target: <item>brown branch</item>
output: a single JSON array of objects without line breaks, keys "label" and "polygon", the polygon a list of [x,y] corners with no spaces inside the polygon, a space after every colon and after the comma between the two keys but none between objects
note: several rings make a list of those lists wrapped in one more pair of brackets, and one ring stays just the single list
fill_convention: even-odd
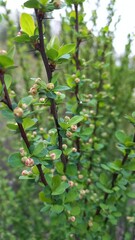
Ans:
[{"label": "brown branch", "polygon": [[44,44],[44,40],[43,27],[42,22],[43,20],[44,14],[43,17],[40,17],[40,16],[37,9],[35,9],[35,12],[37,20],[39,32],[39,49],[38,49],[41,55],[44,65],[45,70],[47,74],[48,80],[48,82],[51,82],[52,74],[48,61],[45,50]]},{"label": "brown branch", "polygon": [[[48,59],[46,55],[44,44],[43,24],[44,15],[41,16],[38,11],[39,10],[35,9],[35,12],[37,20],[39,33],[39,42],[37,50],[39,50],[40,53],[43,61],[45,70],[47,74],[48,80],[48,82],[51,82],[52,77],[52,73],[53,69],[51,69],[51,65],[49,65],[49,63]],[[58,114],[56,104],[54,100],[55,99],[50,99],[51,103],[51,112],[53,116],[55,124],[57,131],[58,136],[59,148],[62,152],[64,150],[62,148],[63,142],[63,140],[61,135],[60,132],[61,127],[60,127],[58,119]],[[68,161],[67,157],[62,153],[61,156],[61,161],[62,161],[64,166],[64,170],[66,170],[66,165]]]},{"label": "brown branch", "polygon": [[[80,70],[80,66],[79,55],[79,48],[81,41],[79,37],[77,35],[76,48],[75,57],[76,65],[76,69],[79,70]],[[78,35],[79,32],[79,15],[78,8],[78,4],[76,4],[74,5],[75,11],[75,30]]]},{"label": "brown branch", "polygon": [[[8,93],[8,92],[4,79],[4,72],[0,72],[0,80],[2,84],[4,92],[4,96],[5,100],[4,102],[8,107],[12,112],[13,110],[13,109],[10,97]],[[25,131],[22,124],[17,122],[18,126],[18,127],[20,131],[21,136],[27,147],[30,153],[30,143],[28,139]],[[41,164],[38,164],[37,167],[39,171],[41,181],[45,186],[49,184],[47,183],[43,172],[41,166]]]},{"label": "brown branch", "polygon": [[42,165],[40,164],[37,165],[40,175],[41,181],[46,187],[48,184],[45,177],[42,169]]},{"label": "brown branch", "polygon": [[[74,58],[75,60],[76,66],[76,70],[80,70],[80,66],[79,53],[79,48],[81,41],[79,37],[77,36],[76,43],[76,49]],[[76,34],[80,33],[79,32],[79,15],[78,8],[78,4],[76,4],[74,5],[75,11],[75,28]],[[78,95],[79,91],[78,83],[75,88],[75,94],[78,105],[79,108],[80,102]]]},{"label": "brown branch", "polygon": [[[96,111],[94,119],[95,123],[95,124],[92,135],[94,136],[92,137],[95,137],[97,129],[96,120],[97,122],[97,117],[99,113],[99,102],[98,100],[96,107]],[[99,74],[99,85],[97,89],[97,93],[98,93],[102,90],[103,82],[102,73],[102,69],[100,69]],[[104,62],[105,60],[105,53],[108,46],[105,42],[103,49],[103,51],[101,57],[101,62]],[[90,164],[88,169],[89,173],[92,169],[92,164],[91,164],[94,154],[94,149],[91,155],[89,160],[90,162]],[[91,146],[93,150],[94,146],[95,143],[93,139],[92,146]]]},{"label": "brown branch", "polygon": [[[81,39],[77,36],[76,43],[76,49],[74,58],[75,60],[76,68],[77,72],[79,69],[79,71],[81,70],[79,56],[79,49],[81,41]],[[78,4],[74,4],[75,14],[75,28],[76,34],[80,33],[79,32],[79,17]],[[79,96],[79,85],[77,84],[76,83],[75,92],[74,91],[75,95],[78,106],[77,108],[79,109],[80,105],[80,100],[78,94]],[[77,136],[76,141],[77,152],[80,152],[80,137],[78,137]],[[78,161],[77,168],[78,166],[78,170],[82,169],[81,168],[81,166],[79,162]],[[77,126],[78,128],[80,125],[80,123],[78,123]]]}]

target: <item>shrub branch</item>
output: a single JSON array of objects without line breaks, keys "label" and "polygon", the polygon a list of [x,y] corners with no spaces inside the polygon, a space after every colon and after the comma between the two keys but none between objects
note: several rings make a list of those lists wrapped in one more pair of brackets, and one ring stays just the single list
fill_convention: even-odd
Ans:
[{"label": "shrub branch", "polygon": [[[115,181],[116,183],[117,178],[119,175],[119,173],[113,173],[112,177],[111,188],[112,189],[115,185]],[[126,153],[123,157],[122,161],[122,165],[123,167],[125,163],[128,159],[128,157],[130,153],[130,151],[126,152]],[[109,193],[105,193],[104,196],[104,201],[103,199],[104,203],[105,203],[109,196]],[[101,211],[101,209],[102,208],[98,207],[96,213],[96,215],[99,215]],[[135,144],[135,135],[134,133],[133,141]],[[108,218],[106,218],[105,222],[107,222]]]},{"label": "shrub branch", "polygon": [[[3,101],[8,107],[12,112],[13,110],[13,109],[10,97],[8,93],[8,92],[4,79],[4,72],[0,72],[0,80],[2,84],[4,92],[4,97]],[[18,126],[18,127],[20,131],[21,136],[27,147],[30,153],[30,143],[28,139],[25,131],[22,124],[17,122]],[[38,164],[37,167],[39,171],[41,181],[45,186],[48,185],[48,184],[45,178],[42,168],[41,164]]]},{"label": "shrub branch", "polygon": [[[45,70],[47,74],[48,81],[50,84],[52,77],[52,70],[49,64],[48,58],[47,58],[44,45],[44,41],[43,26],[43,22],[44,16],[41,17],[36,8],[35,11],[35,12],[38,25],[39,35],[39,44],[37,49],[40,53],[44,64]],[[68,160],[66,156],[64,155],[62,150],[63,140],[61,135],[60,132],[61,127],[60,127],[58,119],[58,114],[56,104],[54,100],[55,99],[50,99],[51,103],[51,112],[53,116],[57,131],[58,137],[59,148],[62,152],[61,157],[61,161],[63,162],[64,168],[64,172],[66,169],[66,165]]]}]

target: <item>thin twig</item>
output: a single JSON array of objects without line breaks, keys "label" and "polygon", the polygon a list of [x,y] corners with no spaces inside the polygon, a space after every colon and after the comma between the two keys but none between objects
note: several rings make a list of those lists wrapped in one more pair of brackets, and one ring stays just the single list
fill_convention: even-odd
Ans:
[{"label": "thin twig", "polygon": [[[115,186],[115,181],[116,183],[117,178],[119,175],[119,173],[114,173],[112,176],[111,189]],[[128,159],[128,157],[130,153],[130,151],[129,151],[123,156],[122,163],[122,167]],[[104,198],[103,202],[105,203],[108,198],[109,194],[110,193],[106,193],[104,194]],[[101,209],[102,208],[98,207],[95,215],[99,215],[101,211]],[[135,144],[135,135],[134,133],[133,141]],[[107,217],[105,220],[105,224],[108,220],[108,219]]]}]

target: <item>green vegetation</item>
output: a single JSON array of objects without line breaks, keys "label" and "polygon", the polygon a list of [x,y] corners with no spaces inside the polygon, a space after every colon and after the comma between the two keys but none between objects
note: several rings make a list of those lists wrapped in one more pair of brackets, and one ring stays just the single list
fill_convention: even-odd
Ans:
[{"label": "green vegetation", "polygon": [[[134,226],[135,222],[134,204],[135,143],[134,127],[135,123],[134,100],[134,90],[135,86],[134,79],[135,72],[134,67],[134,59],[130,59],[132,36],[129,35],[123,56],[117,60],[113,46],[114,34],[109,28],[113,21],[115,1],[111,0],[107,7],[108,13],[106,25],[97,32],[97,13],[95,9],[92,13],[91,21],[92,27],[90,31],[87,27],[83,5],[84,0],[68,0],[63,3],[58,0],[51,1],[47,0],[30,0],[24,3],[25,9],[20,16],[20,30],[18,31],[10,17],[10,12],[7,8],[5,1],[0,1],[1,6],[5,9],[5,14],[0,14],[0,19],[7,27],[6,47],[2,37],[1,42],[0,59],[0,112],[1,116],[0,123],[2,129],[0,142],[1,148],[1,181],[0,196],[2,211],[0,226],[0,239],[18,239],[23,240],[27,239],[34,240],[42,239],[61,240],[65,239],[86,240],[106,240],[121,239],[130,240],[135,238]],[[51,36],[49,22],[54,10],[58,10],[66,5],[66,17],[62,17],[60,37]],[[26,13],[26,8],[33,9],[33,15]],[[117,27],[117,22],[113,25]]]}]

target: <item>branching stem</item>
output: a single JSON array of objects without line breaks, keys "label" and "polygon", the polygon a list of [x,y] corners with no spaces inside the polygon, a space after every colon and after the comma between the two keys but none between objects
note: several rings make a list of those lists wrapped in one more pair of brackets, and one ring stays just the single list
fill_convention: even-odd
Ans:
[{"label": "branching stem", "polygon": [[[44,43],[43,25],[43,22],[44,16],[42,17],[38,14],[38,10],[35,9],[35,12],[37,20],[39,33],[39,45],[38,49],[41,55],[44,65],[45,70],[47,75],[48,81],[50,84],[52,77],[52,71],[49,65],[49,63],[48,59],[46,55]],[[53,116],[55,124],[57,131],[58,137],[59,149],[62,151],[63,149],[62,150],[63,141],[62,137],[60,133],[60,130],[61,128],[59,124],[58,117],[57,107],[54,99],[50,99],[51,103],[51,112]],[[62,152],[61,157],[61,161],[62,161],[64,166],[64,170],[66,170],[66,165],[68,160],[66,156]]]},{"label": "branching stem", "polygon": [[[8,93],[8,92],[4,79],[4,73],[2,72],[0,72],[0,80],[2,84],[4,92],[4,103],[6,103],[6,104],[11,111],[13,111],[13,109],[10,97]],[[17,122],[18,126],[21,136],[27,147],[30,153],[30,143],[27,137],[26,133],[22,124]],[[39,165],[38,163],[37,167],[39,171],[41,181],[45,186],[48,185],[48,184],[46,180],[40,163]]]}]

